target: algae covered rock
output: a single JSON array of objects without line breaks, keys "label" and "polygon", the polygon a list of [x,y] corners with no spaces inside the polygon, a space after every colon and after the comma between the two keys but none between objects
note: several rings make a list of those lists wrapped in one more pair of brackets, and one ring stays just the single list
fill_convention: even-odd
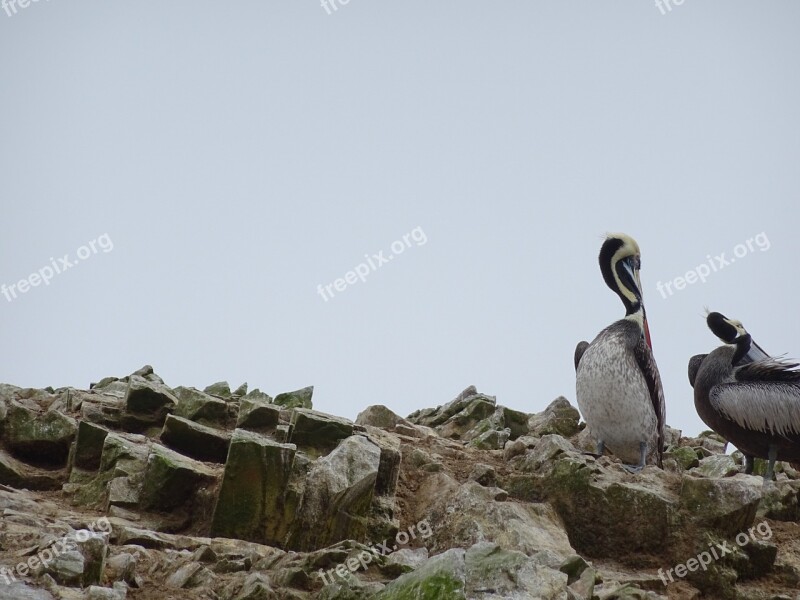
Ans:
[{"label": "algae covered rock", "polygon": [[221,486],[214,511],[211,528],[213,535],[280,545],[284,543],[293,517],[284,510],[285,494],[295,457],[296,446],[292,444],[280,444],[260,435],[238,428],[232,436]]},{"label": "algae covered rock", "polygon": [[569,437],[578,433],[580,416],[578,411],[565,397],[559,397],[549,404],[547,408],[542,412],[531,416],[528,421],[527,428],[531,435],[543,436],[550,434],[556,434],[565,437]]},{"label": "algae covered rock", "polygon": [[344,440],[329,454],[317,460],[310,469],[306,478],[305,490],[298,516],[298,523],[293,529],[289,545],[292,549],[305,550],[322,547],[349,538],[359,540],[366,534],[368,513],[373,499],[380,463],[381,451],[377,445],[362,435],[354,435]]},{"label": "algae covered rock", "polygon": [[274,399],[273,403],[286,409],[302,408],[307,409],[313,409],[312,399],[314,387],[309,386],[299,390],[278,394]]}]

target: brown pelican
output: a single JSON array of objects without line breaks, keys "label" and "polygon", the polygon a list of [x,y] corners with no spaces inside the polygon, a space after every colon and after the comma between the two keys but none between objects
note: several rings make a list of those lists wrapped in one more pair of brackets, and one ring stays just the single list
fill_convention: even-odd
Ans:
[{"label": "brown pelican", "polygon": [[600,268],[605,282],[621,299],[626,309],[626,316],[603,329],[590,344],[584,341],[578,344],[575,355],[577,401],[591,435],[597,443],[597,452],[602,455],[606,447],[623,462],[630,472],[639,472],[649,460],[661,466],[663,448],[665,417],[665,405],[660,377],[652,352],[649,331],[643,302],[639,272],[641,261],[639,246],[634,239],[624,234],[609,234],[602,246],[599,257]]},{"label": "brown pelican", "polygon": [[[707,324],[710,330],[725,344],[733,344],[739,336],[748,335],[740,321],[729,319],[720,313],[707,311]],[[739,366],[771,357],[751,338],[749,350],[738,360],[734,366]],[[694,379],[701,363],[707,354],[694,356],[690,362],[689,373],[690,385],[694,386]],[[754,467],[753,456],[744,453],[745,465],[745,474],[751,474]]]},{"label": "brown pelican", "polygon": [[726,343],[709,354],[693,356],[689,364],[689,379],[694,388],[695,406],[700,417],[708,426],[735,445],[746,457],[746,472],[752,472],[752,457],[768,458],[768,467],[763,479],[772,480],[775,460],[800,462],[800,371],[795,368],[800,365],[767,355],[752,339],[739,321],[728,319],[719,313],[710,313],[707,322],[712,331]]}]

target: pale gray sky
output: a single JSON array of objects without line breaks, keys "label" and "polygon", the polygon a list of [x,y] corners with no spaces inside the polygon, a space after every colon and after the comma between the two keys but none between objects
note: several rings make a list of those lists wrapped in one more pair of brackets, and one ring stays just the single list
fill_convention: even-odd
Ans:
[{"label": "pale gray sky", "polygon": [[[716,346],[702,319],[704,305],[740,319],[767,351],[800,356],[796,274],[800,139],[800,4],[791,0],[688,0],[664,14],[649,1],[596,2],[352,1],[328,15],[317,0],[217,2],[177,0],[168,3],[42,0],[0,17],[0,184],[4,233],[0,238],[0,283],[10,286],[106,234],[75,266],[9,301],[0,295],[0,381],[25,386],[80,386],[151,363],[168,384],[202,386],[223,379],[276,393],[314,384],[316,408],[352,418],[368,404],[384,403],[400,414],[446,402],[471,383],[503,404],[534,413],[562,393],[574,403],[574,345],[623,315],[622,303],[605,287],[596,262],[604,231],[623,231],[637,238],[643,253],[642,277],[655,354],[664,380],[669,423],[690,433],[701,430],[686,375],[688,357]],[[770,244],[664,299],[656,287],[763,232]],[[316,288],[332,282],[418,227],[428,242],[406,246],[404,252],[325,302]]]}]

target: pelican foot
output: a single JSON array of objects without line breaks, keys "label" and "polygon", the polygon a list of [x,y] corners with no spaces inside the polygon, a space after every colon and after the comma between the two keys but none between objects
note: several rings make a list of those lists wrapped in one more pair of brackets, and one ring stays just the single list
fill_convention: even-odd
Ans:
[{"label": "pelican foot", "polygon": [[647,451],[647,446],[646,442],[640,442],[640,461],[638,465],[628,465],[622,464],[623,468],[629,472],[633,474],[637,474],[642,471],[646,463]]}]

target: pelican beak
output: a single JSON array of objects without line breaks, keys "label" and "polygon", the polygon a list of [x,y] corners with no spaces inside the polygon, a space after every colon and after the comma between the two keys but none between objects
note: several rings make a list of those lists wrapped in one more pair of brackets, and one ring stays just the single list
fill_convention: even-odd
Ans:
[{"label": "pelican beak", "polygon": [[755,342],[751,339],[750,343],[749,348],[745,355],[745,360],[740,361],[743,365],[745,362],[755,362],[766,359],[771,357]]},{"label": "pelican beak", "polygon": [[645,339],[648,346],[652,351],[652,344],[646,314],[643,314],[643,327]]}]

